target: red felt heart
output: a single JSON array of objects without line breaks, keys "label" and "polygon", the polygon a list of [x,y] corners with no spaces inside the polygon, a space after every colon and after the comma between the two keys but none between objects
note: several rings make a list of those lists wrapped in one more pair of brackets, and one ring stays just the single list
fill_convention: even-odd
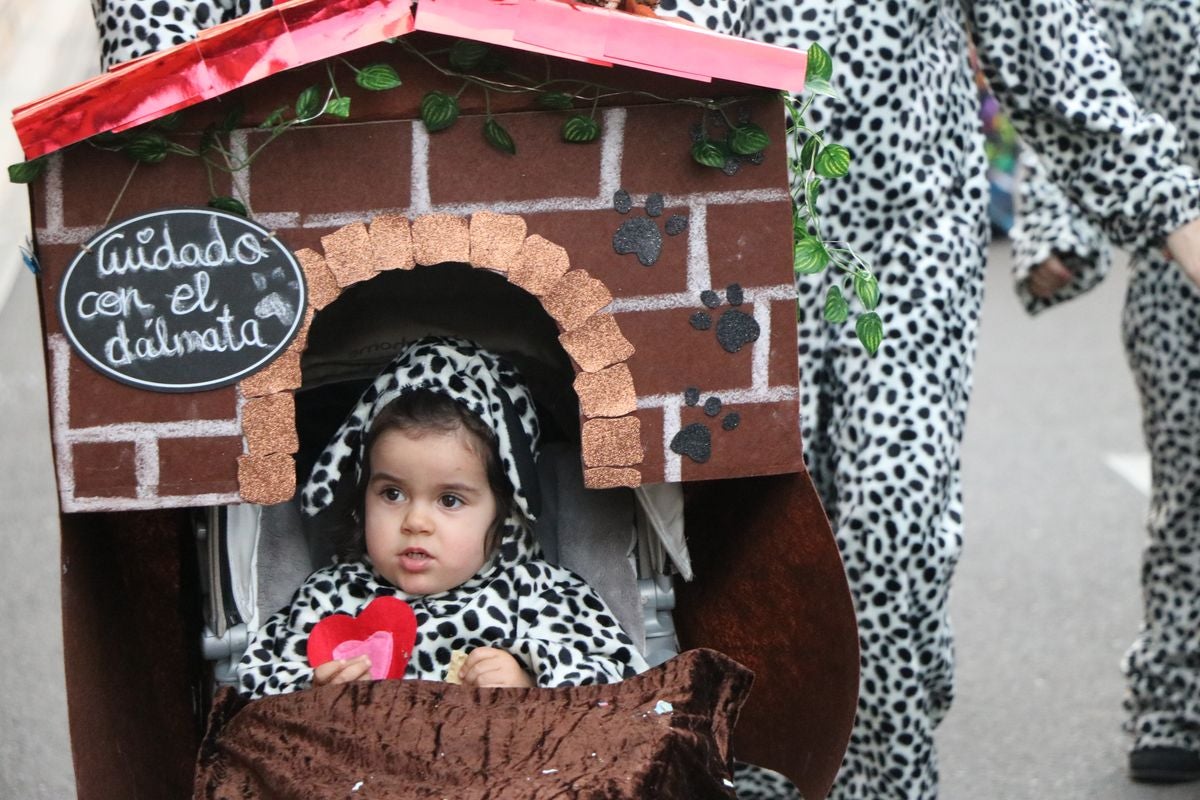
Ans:
[{"label": "red felt heart", "polygon": [[[357,617],[341,614],[333,614],[316,623],[309,636],[307,650],[310,664],[315,668],[334,659],[334,650],[344,643],[351,643],[350,650],[359,649],[354,646],[364,643],[377,633],[384,632],[391,635],[391,662],[384,677],[398,679],[403,677],[415,643],[417,626],[414,612],[407,603],[393,596],[383,596],[371,601]],[[372,664],[372,678],[378,673],[377,665]]]}]

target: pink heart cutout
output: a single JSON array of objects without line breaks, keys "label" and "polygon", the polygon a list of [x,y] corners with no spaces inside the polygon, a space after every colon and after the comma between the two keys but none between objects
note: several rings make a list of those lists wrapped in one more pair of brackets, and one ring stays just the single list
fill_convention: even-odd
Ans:
[{"label": "pink heart cutout", "polygon": [[[343,643],[364,643],[380,632],[390,635],[390,658],[381,663],[387,667],[382,677],[402,680],[415,643],[417,628],[415,616],[411,606],[395,596],[383,596],[372,600],[355,618],[345,614],[333,614],[319,621],[310,632],[307,647],[309,663],[315,668],[335,658],[333,650]],[[371,676],[375,678],[376,658],[372,656]]]},{"label": "pink heart cutout", "polygon": [[368,656],[370,663],[370,674],[372,679],[379,680],[387,677],[391,664],[393,644],[393,635],[387,631],[377,631],[365,640],[346,640],[337,645],[331,653],[334,660],[349,660],[364,654]]}]

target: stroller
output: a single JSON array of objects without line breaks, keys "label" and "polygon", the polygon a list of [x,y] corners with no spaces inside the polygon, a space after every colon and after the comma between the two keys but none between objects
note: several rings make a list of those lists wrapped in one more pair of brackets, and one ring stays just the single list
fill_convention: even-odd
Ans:
[{"label": "stroller", "polygon": [[[27,154],[45,173],[30,184],[62,518],[64,639],[73,749],[80,797],[187,796],[215,692],[244,652],[248,636],[329,553],[327,539],[296,513],[295,487],[364,384],[402,343],[429,334],[461,335],[512,358],[528,380],[550,434],[540,470],[549,510],[536,532],[549,559],[578,571],[604,596],[651,663],[672,665],[680,652],[710,647],[754,671],[754,685],[731,733],[732,756],[781,771],[809,798],[824,796],[838,767],[854,715],[858,663],[853,611],[836,546],[800,456],[791,253],[792,219],[781,103],[762,87],[798,89],[804,56],[662,20],[552,0],[399,2],[388,0],[291,0],[17,110],[13,120]],[[762,148],[742,155],[729,144],[752,127]]]}]

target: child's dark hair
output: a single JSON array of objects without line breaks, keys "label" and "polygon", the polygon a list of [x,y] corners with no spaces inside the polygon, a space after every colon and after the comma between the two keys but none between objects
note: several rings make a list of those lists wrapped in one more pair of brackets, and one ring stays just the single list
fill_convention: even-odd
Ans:
[{"label": "child's dark hair", "polygon": [[336,538],[337,555],[341,561],[361,559],[365,553],[365,504],[367,488],[371,477],[371,451],[378,438],[387,431],[427,432],[448,433],[463,429],[470,434],[470,445],[483,460],[488,482],[496,504],[496,515],[489,528],[484,547],[486,557],[490,558],[497,550],[503,525],[512,507],[513,489],[502,467],[495,434],[479,417],[448,396],[421,388],[405,394],[390,403],[378,414],[366,436],[360,473],[353,497],[343,501],[354,511],[343,516],[345,522]]}]

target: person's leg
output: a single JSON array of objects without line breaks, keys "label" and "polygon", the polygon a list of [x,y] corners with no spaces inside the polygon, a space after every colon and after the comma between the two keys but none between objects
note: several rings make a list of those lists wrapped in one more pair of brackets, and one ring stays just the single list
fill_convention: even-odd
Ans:
[{"label": "person's leg", "polygon": [[1200,346],[1200,293],[1174,265],[1159,260],[1139,266],[1130,285],[1124,316],[1125,346],[1142,400],[1144,433],[1152,464],[1152,489],[1142,572],[1144,615],[1142,630],[1123,662],[1130,690],[1126,704],[1135,741],[1131,762],[1132,777],[1143,780],[1200,779]]},{"label": "person's leg", "polygon": [[[953,643],[947,607],[949,585],[962,543],[962,510],[959,453],[971,377],[982,288],[984,223],[948,207],[897,238],[892,255],[878,264],[887,338],[877,357],[868,357],[854,338],[853,325],[832,327],[818,321],[801,322],[801,374],[805,447],[810,467],[831,518],[855,598],[859,622],[862,673],[856,726],[831,798],[843,800],[928,800],[937,794],[937,766],[932,731],[948,711],[953,695]],[[820,307],[826,282],[802,278],[799,284],[803,312]]]}]

